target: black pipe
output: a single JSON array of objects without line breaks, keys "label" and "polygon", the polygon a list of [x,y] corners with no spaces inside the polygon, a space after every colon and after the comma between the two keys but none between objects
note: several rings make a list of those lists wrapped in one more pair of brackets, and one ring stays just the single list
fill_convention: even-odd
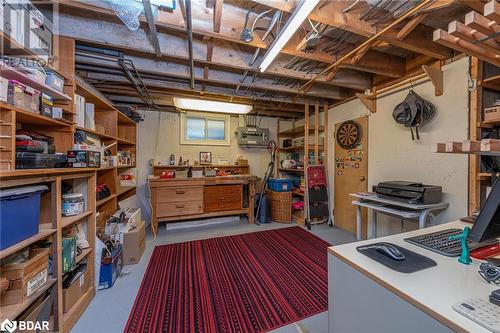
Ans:
[{"label": "black pipe", "polygon": [[193,47],[193,42],[192,25],[191,4],[191,0],[185,0],[186,14],[187,25],[188,39],[189,58],[190,74],[190,81],[191,89],[195,89],[195,75],[194,70]]}]

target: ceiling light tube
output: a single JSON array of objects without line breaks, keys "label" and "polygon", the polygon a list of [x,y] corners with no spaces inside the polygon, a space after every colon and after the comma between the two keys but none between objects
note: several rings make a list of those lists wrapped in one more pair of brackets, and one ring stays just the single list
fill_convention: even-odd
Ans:
[{"label": "ceiling light tube", "polygon": [[244,114],[248,113],[253,109],[252,105],[214,101],[197,99],[184,98],[174,97],[173,100],[175,107],[185,110],[189,110],[209,112],[225,113],[236,114]]},{"label": "ceiling light tube", "polygon": [[271,45],[268,49],[259,67],[260,71],[264,72],[279,53],[286,44],[319,2],[321,0],[300,0],[292,15]]}]

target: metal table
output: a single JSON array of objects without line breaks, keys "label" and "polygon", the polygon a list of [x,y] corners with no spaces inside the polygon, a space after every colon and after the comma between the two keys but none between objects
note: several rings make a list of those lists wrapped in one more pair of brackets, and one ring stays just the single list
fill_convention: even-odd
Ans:
[{"label": "metal table", "polygon": [[370,209],[372,209],[373,225],[372,236],[374,239],[377,235],[377,213],[382,213],[387,215],[400,217],[402,219],[419,220],[419,229],[424,228],[428,217],[434,218],[434,211],[442,211],[448,208],[449,204],[445,202],[423,205],[425,204],[411,204],[399,201],[379,197],[375,194],[363,194],[355,193],[350,195],[358,199],[358,200],[352,202],[353,205],[357,206],[357,240],[361,240],[362,210],[363,207]]}]

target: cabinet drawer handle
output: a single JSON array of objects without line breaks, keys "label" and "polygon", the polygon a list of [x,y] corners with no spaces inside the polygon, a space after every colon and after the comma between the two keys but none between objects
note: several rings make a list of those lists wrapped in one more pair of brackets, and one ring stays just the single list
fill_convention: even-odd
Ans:
[{"label": "cabinet drawer handle", "polygon": [[184,205],[176,205],[176,208],[183,208],[186,206]]},{"label": "cabinet drawer handle", "polygon": [[185,194],[185,191],[181,190],[176,190],[176,194]]}]

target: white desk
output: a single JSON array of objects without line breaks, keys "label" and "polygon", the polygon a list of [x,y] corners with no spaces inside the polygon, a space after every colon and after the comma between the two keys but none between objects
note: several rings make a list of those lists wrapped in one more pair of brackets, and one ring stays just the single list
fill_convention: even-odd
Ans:
[{"label": "white desk", "polygon": [[373,225],[372,230],[372,237],[377,238],[377,214],[378,212],[407,219],[414,219],[419,221],[419,229],[425,228],[425,225],[428,217],[434,218],[434,211],[442,211],[449,207],[449,203],[444,202],[433,204],[412,204],[378,197],[376,194],[364,195],[358,193],[350,194],[350,195],[360,200],[352,201],[353,205],[357,206],[357,240],[361,240],[362,208],[364,207],[372,210],[373,215],[372,216]]},{"label": "white desk", "polygon": [[[470,265],[460,264],[456,258],[446,257],[405,242],[404,238],[449,228],[463,228],[467,223],[457,221],[416,231],[332,247],[328,248],[329,332],[334,333],[371,333],[430,332],[434,333],[445,332],[457,332],[486,333],[486,329],[454,311],[451,306],[470,297],[479,297],[487,300],[491,292],[499,287],[488,284],[478,275],[479,262],[475,261]],[[396,272],[360,253],[355,248],[361,245],[370,244],[379,241],[391,242],[437,261],[437,266],[410,274]]]}]

